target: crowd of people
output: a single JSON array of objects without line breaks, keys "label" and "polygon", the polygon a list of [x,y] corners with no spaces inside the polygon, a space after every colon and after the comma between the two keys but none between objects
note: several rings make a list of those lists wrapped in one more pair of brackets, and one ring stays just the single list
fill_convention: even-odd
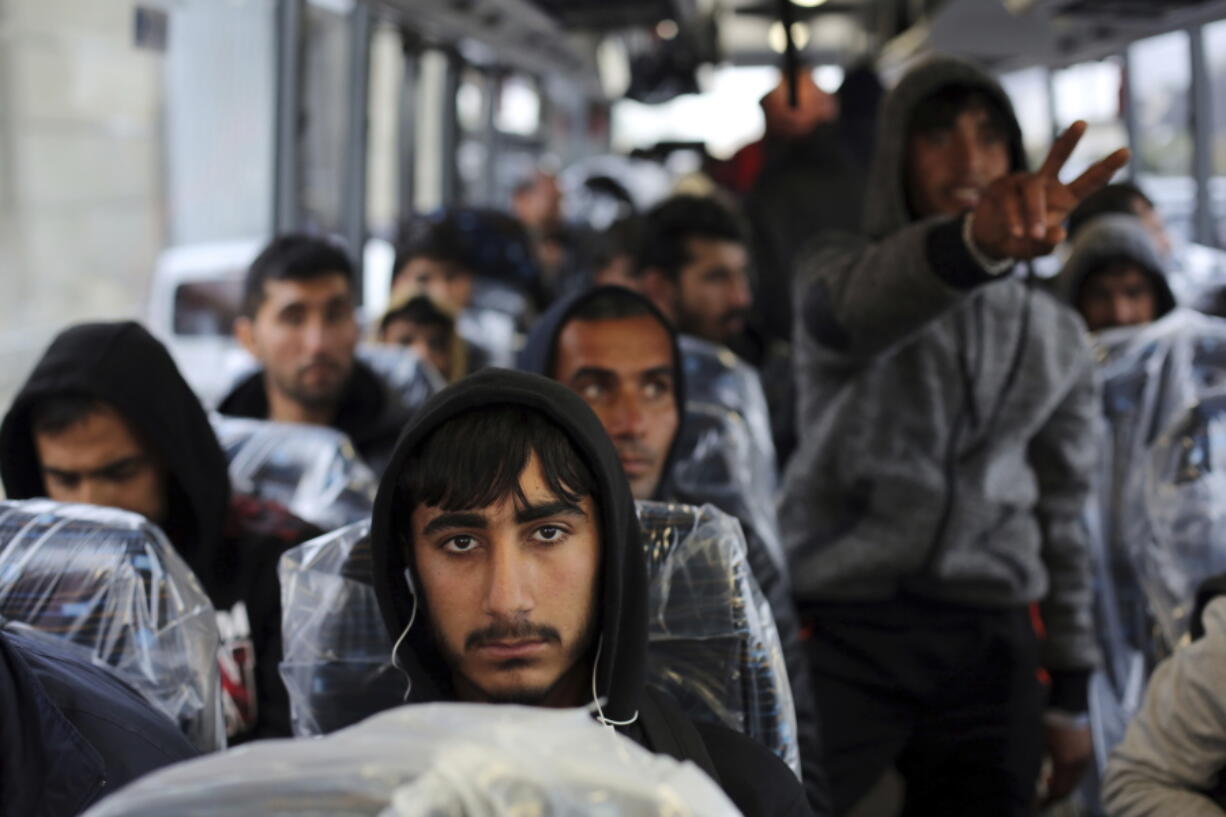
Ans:
[{"label": "crowd of people", "polygon": [[[371,341],[404,348],[448,385],[417,405],[362,357],[355,270],[344,248],[301,233],[275,237],[248,269],[234,336],[257,364],[215,407],[220,415],[336,429],[379,480],[370,522],[371,580],[410,705],[445,702],[592,708],[594,720],[653,752],[694,762],[745,815],[850,815],[890,771],[902,777],[902,815],[1030,815],[1073,796],[1094,759],[1088,684],[1101,663],[1089,512],[1105,444],[1096,333],[1152,324],[1178,312],[1171,245],[1152,203],[1135,184],[1111,181],[1129,160],[1126,149],[1098,158],[1073,180],[1061,176],[1086,127],[1077,122],[1057,138],[1040,168],[1028,169],[1013,104],[992,76],[965,62],[937,57],[914,68],[885,96],[863,70],[848,75],[855,92],[831,97],[803,77],[790,102],[782,84],[763,100],[768,133],[730,163],[709,169],[712,194],[678,193],[598,234],[564,222],[557,180],[541,172],[517,188],[508,215],[459,210],[406,224],[395,254],[389,309],[369,328]],[[236,491],[210,418],[162,344],[136,322],[69,326],[46,350],[0,425],[0,472],[9,501],[35,497],[128,509],[157,524],[200,582],[228,633],[226,730],[231,744],[292,735],[290,706],[279,672],[283,621],[276,564],[286,551],[324,532],[271,502]],[[794,711],[799,770],[736,729],[691,718],[676,700],[647,682],[647,579],[635,507],[647,501],[713,506],[740,522],[749,566],[773,619]],[[142,725],[139,696],[7,626],[0,633],[0,752],[32,762],[0,765],[0,813],[70,815],[150,770],[193,756],[171,724]],[[1226,762],[1226,710],[1220,705],[1226,607],[1205,596],[1203,636],[1154,672],[1149,696],[1105,773],[1104,800],[1110,815],[1223,814],[1213,798]],[[1040,279],[1032,261],[1059,258],[1057,277]],[[738,385],[714,387],[712,370]]]}]

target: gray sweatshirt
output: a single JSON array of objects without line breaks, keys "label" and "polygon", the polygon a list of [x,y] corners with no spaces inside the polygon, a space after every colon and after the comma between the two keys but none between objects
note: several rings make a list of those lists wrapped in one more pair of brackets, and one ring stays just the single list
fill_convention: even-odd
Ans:
[{"label": "gray sweatshirt", "polygon": [[[866,213],[867,238],[840,236],[820,241],[799,265],[796,293],[795,360],[800,401],[800,445],[786,473],[779,518],[800,602],[888,600],[903,594],[987,609],[1040,603],[1046,630],[1044,665],[1052,670],[1084,671],[1096,665],[1084,512],[1097,462],[1097,401],[1094,369],[1081,322],[1070,310],[1013,276],[991,277],[972,257],[962,238],[962,218],[912,219],[903,186],[905,133],[917,102],[948,83],[979,87],[1011,112],[1010,102],[995,82],[969,64],[940,58],[910,73],[885,100]],[[1014,121],[1011,145],[1015,168],[1023,168],[1020,137]]]}]

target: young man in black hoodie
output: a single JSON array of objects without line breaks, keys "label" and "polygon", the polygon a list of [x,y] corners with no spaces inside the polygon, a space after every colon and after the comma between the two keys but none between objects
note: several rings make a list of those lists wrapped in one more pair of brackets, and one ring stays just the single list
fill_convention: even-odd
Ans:
[{"label": "young man in black hoodie", "polygon": [[223,673],[231,709],[227,714],[231,738],[289,735],[288,700],[277,669],[280,658],[280,604],[276,565],[283,551],[320,532],[273,504],[231,493],[225,457],[202,407],[163,346],[136,322],[81,324],[63,331],[51,344],[14,401],[0,426],[0,472],[8,498],[47,497],[59,501],[105,505],[144,514],[163,528],[175,549],[197,576],[217,611],[226,641],[240,645],[249,639],[251,648],[236,650],[234,672]]},{"label": "young man in black hoodie", "polygon": [[242,316],[235,321],[235,334],[242,345],[258,360],[262,368],[238,384],[218,407],[222,414],[277,421],[330,426],[345,433],[368,464],[379,472],[410,413],[396,394],[370,368],[355,359],[359,330],[356,314],[353,267],[344,252],[328,242],[310,236],[291,234],[275,238],[251,265],[245,281]]},{"label": "young man in black hoodie", "polygon": [[[670,478],[675,450],[684,423],[686,384],[677,330],[648,298],[634,291],[606,285],[562,298],[535,325],[520,355],[519,368],[558,380],[582,398],[597,416],[612,441],[635,499],[728,505],[714,498],[680,493]],[[747,537],[749,562],[774,614],[784,652],[796,706],[801,760],[810,801],[816,813],[827,813],[828,803],[818,732],[816,710],[788,582],[742,508],[728,506],[721,509],[740,518]]]},{"label": "young man in black hoodie", "polygon": [[745,815],[810,815],[802,787],[786,766],[765,747],[726,728],[690,722],[671,699],[645,686],[648,583],[633,500],[617,454],[596,417],[576,394],[550,380],[518,372],[489,370],[474,375],[434,396],[401,438],[380,484],[371,529],[374,585],[383,617],[393,643],[393,660],[409,679],[408,702],[458,701],[567,707],[592,706],[599,721],[652,750],[692,760],[711,774]]}]

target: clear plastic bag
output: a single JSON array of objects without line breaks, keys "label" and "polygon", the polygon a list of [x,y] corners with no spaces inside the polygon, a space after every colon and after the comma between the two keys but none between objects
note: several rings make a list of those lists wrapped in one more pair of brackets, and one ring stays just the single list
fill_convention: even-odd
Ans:
[{"label": "clear plastic bag", "polygon": [[84,817],[224,816],[295,817],[306,814],[330,817],[504,817],[511,815],[551,815],[555,817],[733,817],[740,814],[715,783],[694,765],[651,753],[609,729],[596,725],[585,710],[558,710],[507,705],[495,706],[451,703],[407,706],[391,710],[353,727],[318,740],[266,741],[159,770],[96,805]]},{"label": "clear plastic bag", "polygon": [[[725,725],[760,740],[799,773],[799,754],[794,707],[774,618],[749,568],[739,522],[715,508],[640,502],[638,506],[650,581],[648,666],[650,682],[670,692],[692,718]],[[284,554],[281,565],[284,659],[280,669],[290,696],[295,735],[315,735],[330,732],[402,702],[406,680],[390,665],[391,641],[386,632],[370,580],[369,523],[358,523],[318,538]]]},{"label": "clear plastic bag", "polygon": [[214,610],[197,579],[157,527],[139,515],[116,509],[33,500],[0,502],[0,615],[88,649],[93,663],[109,667],[179,725],[191,742],[205,752],[225,746],[217,660],[219,639]]},{"label": "clear plastic bag", "polygon": [[357,358],[364,363],[382,379],[399,397],[406,408],[412,413],[420,408],[436,393],[446,386],[446,381],[432,365],[418,357],[412,350],[398,346],[374,344],[361,344],[357,350]]},{"label": "clear plastic bag", "polygon": [[272,422],[213,414],[210,419],[228,460],[232,487],[237,492],[275,501],[299,517],[325,530],[331,530],[370,516],[378,486],[376,476],[362,460],[345,434],[329,427]]}]

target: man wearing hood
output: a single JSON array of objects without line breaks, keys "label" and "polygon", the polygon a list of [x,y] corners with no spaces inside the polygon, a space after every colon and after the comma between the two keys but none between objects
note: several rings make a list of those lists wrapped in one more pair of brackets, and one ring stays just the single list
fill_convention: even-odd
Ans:
[{"label": "man wearing hood", "polygon": [[[712,498],[680,494],[669,475],[685,414],[685,377],[676,330],[649,299],[631,290],[607,285],[563,298],[539,319],[519,357],[519,368],[557,380],[581,397],[595,413],[613,444],[635,499],[720,504]],[[753,574],[772,607],[783,648],[796,706],[800,754],[810,802],[817,813],[830,812],[818,734],[817,715],[789,584],[748,519],[742,519]],[[741,509],[723,508],[734,515]]]},{"label": "man wearing hood", "polygon": [[279,677],[280,643],[280,602],[276,566],[282,552],[320,532],[278,506],[231,492],[226,460],[202,406],[161,344],[136,322],[82,324],[66,329],[53,341],[21,389],[0,426],[0,472],[7,497],[14,499],[38,497],[114,507],[142,514],[161,527],[181,557],[194,572],[218,612],[220,628],[231,645],[248,647],[236,650],[236,672],[226,674],[231,738],[289,735],[288,698]]},{"label": "man wearing hood", "polygon": [[1071,252],[1056,283],[1067,302],[1081,314],[1091,332],[1117,327],[1148,324],[1175,309],[1175,301],[1156,246],[1146,225],[1137,216],[1121,214],[1104,214],[1082,225],[1073,240]]},{"label": "man wearing hood", "polygon": [[410,413],[395,392],[364,364],[354,358],[359,337],[352,265],[344,252],[326,241],[301,234],[278,236],[253,262],[245,280],[242,313],[234,325],[238,340],[262,367],[237,385],[218,407],[222,414],[281,422],[329,426],[345,433],[368,464],[379,472]]},{"label": "man wearing hood", "polygon": [[[1126,160],[1126,150],[1110,155],[1067,186],[1056,177],[1086,127],[1078,122],[1058,139],[1039,173],[1025,173],[1019,127],[1006,94],[987,74],[959,60],[934,59],[911,71],[885,100],[866,208],[867,238],[834,237],[820,243],[803,263],[797,279],[795,343],[802,437],[786,475],[781,504],[781,525],[802,616],[811,629],[811,658],[836,809],[845,813],[892,763],[907,780],[907,814],[1032,814],[1044,737],[1053,764],[1046,797],[1056,799],[1071,791],[1091,755],[1085,722],[1088,674],[1099,658],[1093,632],[1084,512],[1096,461],[1094,368],[1079,322],[1073,313],[1011,274],[1016,262],[1049,253],[1064,236],[1060,224],[1077,202],[1106,181]],[[1038,645],[1027,607],[1038,601],[1046,632]],[[1041,665],[1052,679],[1044,716],[1036,674]]]},{"label": "man wearing hood", "polygon": [[574,392],[543,377],[489,369],[471,376],[434,396],[401,438],[380,484],[371,528],[374,585],[380,609],[393,644],[393,662],[408,676],[407,702],[458,701],[564,707],[592,706],[596,719],[652,750],[695,762],[710,773],[745,815],[810,815],[801,786],[785,765],[766,748],[726,728],[690,722],[668,696],[647,688],[645,678],[648,586],[633,498],[616,452],[595,415]]}]

